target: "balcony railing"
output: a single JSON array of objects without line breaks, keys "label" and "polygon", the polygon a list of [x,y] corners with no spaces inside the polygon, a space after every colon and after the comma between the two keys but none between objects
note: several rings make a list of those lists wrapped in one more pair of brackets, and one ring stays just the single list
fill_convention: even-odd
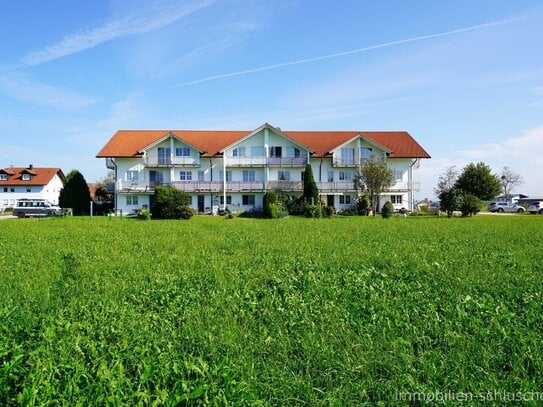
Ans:
[{"label": "balcony railing", "polygon": [[317,187],[319,190],[319,192],[335,192],[350,191],[354,191],[355,189],[354,185],[354,181],[337,181],[335,182],[317,182]]},{"label": "balcony railing", "polygon": [[[223,181],[176,181],[172,183],[142,181],[138,182],[126,181],[117,181],[117,190],[124,192],[153,192],[156,185],[171,186],[186,192],[218,192],[223,191]],[[226,183],[226,190],[230,192],[257,191],[265,191],[265,186],[264,181],[230,181]],[[326,193],[355,191],[354,181],[336,181],[334,182],[317,182],[317,187],[321,193]],[[303,181],[268,181],[268,189],[278,191],[303,191]],[[396,192],[409,191],[409,182],[398,182],[389,188],[388,191]],[[416,191],[420,190],[420,182],[412,182],[412,190]]]},{"label": "balcony railing", "polygon": [[271,166],[304,166],[306,165],[308,161],[306,156],[301,156],[299,157],[269,157],[268,160],[268,164]]},{"label": "balcony railing", "polygon": [[226,156],[225,164],[228,166],[266,166],[266,156]]},{"label": "balcony railing", "polygon": [[356,159],[358,158],[348,157],[334,157],[333,160],[333,166],[336,167],[354,167],[362,165],[367,164],[370,160],[371,159],[363,157]]},{"label": "balcony railing", "polygon": [[305,166],[307,163],[307,157],[275,157],[253,156],[227,156],[225,162],[226,166],[267,166],[265,165],[274,166],[283,166],[288,167],[301,166]]},{"label": "balcony railing", "polygon": [[149,167],[174,166],[200,166],[200,156],[172,156],[174,157],[164,156],[149,155],[145,157],[145,165]]},{"label": "balcony railing", "polygon": [[269,181],[268,183],[268,187],[270,190],[279,191],[302,191],[303,189],[303,182],[301,181]]}]

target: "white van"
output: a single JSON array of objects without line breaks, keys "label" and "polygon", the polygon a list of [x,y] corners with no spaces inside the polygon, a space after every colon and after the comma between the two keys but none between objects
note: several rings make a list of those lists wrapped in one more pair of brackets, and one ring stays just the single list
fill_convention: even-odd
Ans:
[{"label": "white van", "polygon": [[13,215],[22,218],[26,217],[43,216],[61,216],[64,212],[60,207],[55,205],[44,199],[21,199],[16,202],[16,205],[13,210]]}]

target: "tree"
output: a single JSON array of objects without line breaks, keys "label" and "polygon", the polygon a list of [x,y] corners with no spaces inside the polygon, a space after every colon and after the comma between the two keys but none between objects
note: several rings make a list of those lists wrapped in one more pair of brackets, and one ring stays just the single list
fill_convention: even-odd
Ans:
[{"label": "tree", "polygon": [[438,196],[440,200],[440,210],[445,211],[448,217],[452,217],[454,211],[459,209],[461,201],[460,202],[461,192],[455,188],[451,188],[447,190],[443,190]]},{"label": "tree", "polygon": [[524,183],[522,175],[521,175],[510,170],[507,166],[503,168],[500,178],[501,183],[506,201],[509,201],[510,196],[512,191],[517,187]]},{"label": "tree", "polygon": [[459,209],[461,212],[463,217],[471,217],[479,212],[481,207],[481,203],[480,199],[473,195],[464,193],[460,197],[460,202]]},{"label": "tree", "polygon": [[382,210],[381,211],[381,216],[386,219],[391,217],[394,211],[394,208],[391,202],[389,201],[387,201],[383,206]]},{"label": "tree", "polygon": [[445,171],[439,176],[437,185],[434,189],[435,196],[439,196],[442,192],[447,191],[453,188],[458,177],[458,171],[456,170],[456,166],[450,166],[445,168]]},{"label": "tree", "polygon": [[388,189],[393,183],[393,171],[387,166],[385,161],[379,159],[373,158],[365,164],[361,166],[355,180],[355,187],[363,191],[366,190],[370,196],[372,205],[373,212],[375,215],[378,204],[381,193]]},{"label": "tree", "polygon": [[303,195],[305,201],[310,204],[317,204],[319,198],[319,194],[317,186],[314,180],[312,169],[311,165],[308,163],[305,168],[304,174]]},{"label": "tree", "polygon": [[75,216],[88,214],[91,200],[90,193],[86,180],[80,172],[74,169],[67,176],[63,187],[60,192],[59,199],[59,206],[63,208],[71,208]]},{"label": "tree", "polygon": [[455,183],[455,188],[467,193],[475,196],[481,200],[487,201],[492,199],[499,195],[502,189],[502,185],[499,178],[496,174],[492,174],[490,167],[482,162],[475,164],[471,163],[464,167],[460,175]]},{"label": "tree", "polygon": [[174,219],[185,218],[186,214],[189,212],[187,208],[190,204],[190,195],[184,192],[174,188],[157,185],[155,188],[153,207],[151,209],[152,217],[155,219]]}]

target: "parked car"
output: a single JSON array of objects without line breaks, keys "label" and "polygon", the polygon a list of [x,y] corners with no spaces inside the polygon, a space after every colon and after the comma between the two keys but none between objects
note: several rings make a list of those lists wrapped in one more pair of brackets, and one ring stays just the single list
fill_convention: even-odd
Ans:
[{"label": "parked car", "polygon": [[63,209],[55,205],[44,199],[21,199],[18,200],[14,209],[13,210],[13,215],[20,218],[38,216],[42,217],[49,216],[60,216],[64,214]]},{"label": "parked car", "polygon": [[497,213],[510,212],[521,213],[525,211],[525,208],[519,205],[511,203],[512,202],[493,202],[491,203],[490,203],[488,208],[490,212],[499,212]]},{"label": "parked car", "polygon": [[534,202],[529,205],[527,210],[531,213],[533,214],[540,213],[538,214],[543,214],[543,201],[538,201]]}]

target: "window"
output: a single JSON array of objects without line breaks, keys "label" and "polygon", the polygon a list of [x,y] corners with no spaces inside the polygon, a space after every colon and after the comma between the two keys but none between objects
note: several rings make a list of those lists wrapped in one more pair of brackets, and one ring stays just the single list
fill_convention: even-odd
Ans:
[{"label": "window", "polygon": [[25,181],[29,181],[31,177],[30,174],[24,173],[26,174],[22,174],[22,180]]},{"label": "window", "polygon": [[[231,195],[227,195],[226,198],[226,203],[227,205],[231,205],[232,203],[232,197]],[[224,197],[222,194],[220,197],[220,204],[223,205],[224,205]]]},{"label": "window", "polygon": [[278,180],[283,181],[290,181],[290,171],[278,171]]},{"label": "window", "polygon": [[10,187],[10,192],[14,193],[15,192],[15,188],[13,186],[11,189]]},{"label": "window", "polygon": [[[227,170],[226,173],[226,182],[231,182],[232,180],[232,174],[231,170]],[[224,174],[223,170],[220,170],[219,173],[220,180],[221,182],[224,178]]]},{"label": "window", "polygon": [[351,203],[351,196],[349,195],[340,195],[339,198],[339,203],[343,205],[350,205]]},{"label": "window", "polygon": [[255,195],[242,195],[242,205],[249,205],[254,206],[255,204]]},{"label": "window", "polygon": [[243,170],[243,181],[246,182],[251,182],[255,181],[255,171],[251,170]]},{"label": "window", "polygon": [[301,171],[301,180],[303,183],[305,176],[305,171]]},{"label": "window", "polygon": [[31,188],[29,186],[27,189],[26,187],[26,192],[29,193],[31,192]]},{"label": "window", "polygon": [[205,177],[205,172],[203,171],[198,171],[198,181],[204,181]]},{"label": "window", "polygon": [[265,152],[264,147],[258,146],[254,146],[252,147],[251,148],[251,156],[256,157],[263,157],[265,156]]},{"label": "window", "polygon": [[360,147],[360,158],[364,160],[370,160],[372,156],[372,148],[364,147]]},{"label": "window", "polygon": [[190,148],[188,147],[180,147],[175,149],[176,153],[175,152],[176,156],[181,157],[189,157],[190,155]]},{"label": "window", "polygon": [[235,157],[245,157],[246,155],[246,147],[237,147],[232,151],[232,155]]},{"label": "window", "polygon": [[333,182],[334,180],[334,172],[332,171],[328,171],[327,180],[329,182]]},{"label": "window", "polygon": [[8,188],[6,187],[4,187],[3,190],[3,192],[8,192]]},{"label": "window", "polygon": [[398,182],[403,180],[403,171],[395,169],[393,173],[393,178],[395,182]]},{"label": "window", "polygon": [[131,171],[126,171],[126,181],[137,182],[139,179],[139,172],[137,171],[129,170]]},{"label": "window", "polygon": [[341,148],[341,164],[346,165],[350,165],[354,164],[354,148]]},{"label": "window", "polygon": [[192,179],[192,171],[180,171],[180,181],[191,181]]},{"label": "window", "polygon": [[402,200],[403,196],[401,195],[391,195],[391,203],[394,204],[402,204]]},{"label": "window", "polygon": [[298,148],[292,147],[287,147],[287,157],[295,158],[300,157],[300,151]]},{"label": "window", "polygon": [[351,173],[347,171],[339,171],[339,180],[342,181],[352,181],[352,173]]},{"label": "window", "polygon": [[138,204],[138,196],[136,195],[127,195],[126,198],[126,205],[131,206],[137,206]]},{"label": "window", "polygon": [[270,146],[269,149],[270,153],[270,157],[282,157],[282,147],[280,146]]},{"label": "window", "polygon": [[0,174],[0,180],[4,180],[4,181],[8,179],[8,175],[6,174]]}]

